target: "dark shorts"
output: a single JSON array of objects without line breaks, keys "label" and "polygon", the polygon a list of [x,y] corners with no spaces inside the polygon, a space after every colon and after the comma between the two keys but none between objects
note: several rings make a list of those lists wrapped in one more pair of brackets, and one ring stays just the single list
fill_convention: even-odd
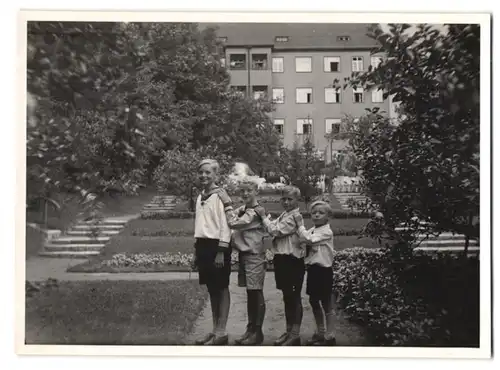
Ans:
[{"label": "dark shorts", "polygon": [[331,267],[327,268],[316,264],[314,264],[307,267],[307,278],[306,293],[311,297],[319,299],[327,298],[332,295],[333,287],[333,271]]},{"label": "dark shorts", "polygon": [[283,291],[288,291],[301,292],[305,273],[305,268],[304,259],[299,259],[292,255],[286,255],[276,254],[273,260],[276,284],[276,288]]},{"label": "dark shorts", "polygon": [[197,238],[195,244],[195,250],[199,275],[199,281],[200,285],[207,285],[209,290],[220,290],[228,288],[229,284],[231,269],[231,252],[230,247],[224,254],[224,266],[220,268],[215,267],[215,259],[218,249],[219,240],[215,239],[211,239]]}]

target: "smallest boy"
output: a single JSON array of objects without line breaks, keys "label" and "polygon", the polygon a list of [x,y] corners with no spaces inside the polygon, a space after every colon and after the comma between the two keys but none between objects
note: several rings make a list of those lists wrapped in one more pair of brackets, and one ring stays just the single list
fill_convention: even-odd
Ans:
[{"label": "smallest boy", "polygon": [[307,345],[335,345],[336,341],[334,333],[333,290],[333,270],[332,270],[334,251],[333,238],[333,233],[328,222],[332,211],[330,205],[323,201],[315,201],[310,205],[311,218],[314,225],[311,229],[307,230],[304,226],[303,217],[299,214],[295,214],[294,218],[298,225],[298,234],[303,241],[305,241],[307,253],[305,259],[305,263],[307,267],[307,273],[306,292],[309,296],[309,300],[312,308],[317,328],[317,331],[307,343]]}]

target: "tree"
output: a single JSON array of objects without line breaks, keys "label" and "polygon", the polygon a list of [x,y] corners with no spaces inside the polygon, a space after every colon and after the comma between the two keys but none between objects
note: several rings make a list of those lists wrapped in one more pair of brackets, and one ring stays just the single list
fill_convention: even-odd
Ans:
[{"label": "tree", "polygon": [[357,135],[356,150],[362,168],[366,187],[376,202],[380,204],[390,224],[394,225],[401,221],[416,229],[415,217],[428,223],[426,227],[429,232],[452,231],[466,235],[466,249],[470,237],[479,237],[479,40],[480,30],[478,25],[447,25],[445,33],[426,25],[419,25],[413,34],[408,32],[410,25],[391,25],[387,33],[378,26],[372,26],[369,35],[381,45],[373,52],[383,52],[386,56],[377,68],[370,68],[368,72],[356,74],[346,80],[344,86],[362,86],[366,89],[383,89],[385,98],[392,96],[393,101],[400,104],[401,118],[395,123],[376,111],[370,112],[371,130],[366,136]]},{"label": "tree", "polygon": [[196,192],[202,190],[198,184],[198,163],[204,158],[216,159],[221,167],[221,174],[227,174],[231,165],[231,158],[223,154],[215,147],[206,146],[196,149],[189,147],[177,147],[171,150],[165,152],[160,164],[156,169],[154,173],[154,180],[157,185],[159,191],[184,197],[189,200],[189,209],[194,212],[194,199]]},{"label": "tree", "polygon": [[316,155],[314,146],[309,138],[307,138],[302,146],[295,144],[292,149],[282,149],[281,160],[282,171],[286,176],[289,183],[299,188],[306,204],[307,205],[318,192],[316,185],[320,178],[321,172],[321,166],[317,156]]}]

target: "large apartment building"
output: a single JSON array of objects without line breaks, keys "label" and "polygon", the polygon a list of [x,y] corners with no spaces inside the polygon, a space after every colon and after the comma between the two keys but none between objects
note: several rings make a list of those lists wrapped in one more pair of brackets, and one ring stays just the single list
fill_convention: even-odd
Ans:
[{"label": "large apartment building", "polygon": [[366,108],[378,107],[387,112],[391,111],[389,99],[384,100],[382,91],[366,91],[361,88],[334,89],[333,84],[334,78],[342,81],[353,72],[366,71],[370,65],[374,66],[380,61],[381,55],[371,55],[371,51],[376,45],[374,40],[366,36],[368,24],[292,24],[246,23],[218,23],[218,36],[225,46],[225,64],[229,71],[231,87],[247,95],[255,98],[262,97],[272,99],[275,104],[275,110],[271,115],[277,130],[281,133],[285,146],[291,146],[295,142],[301,143],[307,135],[328,162],[334,152],[342,151],[346,146],[346,142],[339,140],[328,140],[325,136],[332,131],[336,133],[341,130],[340,121],[346,115],[358,117],[366,113]]}]

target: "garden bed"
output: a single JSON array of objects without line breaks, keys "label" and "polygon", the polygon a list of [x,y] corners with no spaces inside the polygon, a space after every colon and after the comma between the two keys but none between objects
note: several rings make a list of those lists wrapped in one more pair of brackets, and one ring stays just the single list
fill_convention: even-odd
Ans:
[{"label": "garden bed", "polygon": [[[164,238],[135,240],[126,244],[121,244],[116,248],[80,264],[69,268],[67,272],[92,273],[122,273],[171,272],[186,272],[190,270],[190,261],[192,260],[194,239],[185,237],[166,237]],[[335,236],[334,243],[336,250],[340,250],[359,247],[364,248],[378,248],[375,242],[367,238],[360,239],[356,236]],[[272,271],[272,264],[271,239],[266,239],[265,244],[268,260],[268,270]],[[237,253],[233,251],[233,269],[237,270]]]},{"label": "garden bed", "polygon": [[193,325],[204,306],[206,298],[206,290],[195,281],[186,281],[123,281],[61,282],[51,285],[42,286],[39,291],[28,295],[26,302],[26,344],[40,344],[63,345],[71,344],[92,345],[164,345],[183,344],[186,337],[193,329]]}]

